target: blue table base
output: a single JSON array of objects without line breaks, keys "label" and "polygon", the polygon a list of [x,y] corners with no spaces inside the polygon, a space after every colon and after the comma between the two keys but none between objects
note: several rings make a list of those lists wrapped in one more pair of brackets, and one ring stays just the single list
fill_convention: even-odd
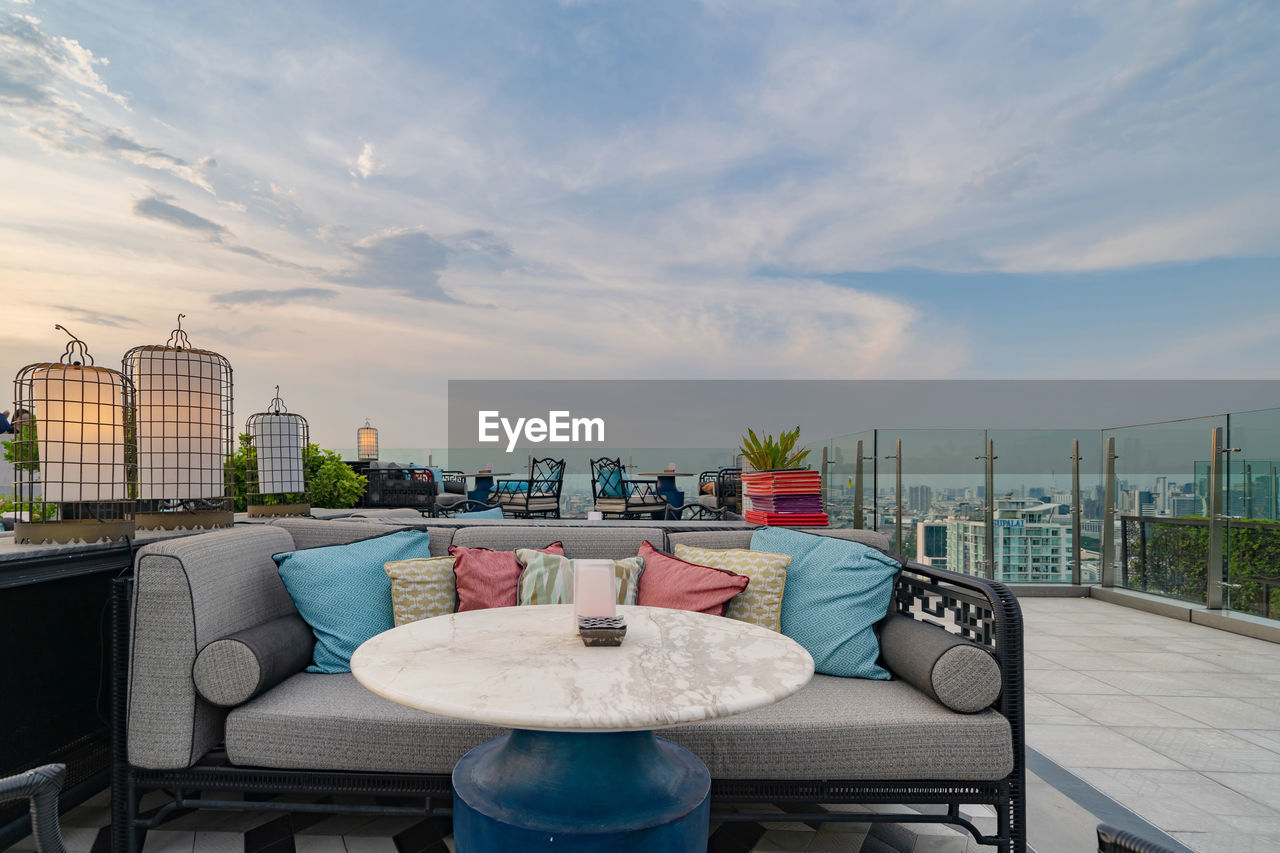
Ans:
[{"label": "blue table base", "polygon": [[453,821],[455,848],[460,853],[488,853],[499,851],[609,851],[615,853],[707,850],[710,777],[705,765],[692,753],[649,732],[597,733],[545,732],[518,729],[469,751],[453,771],[454,808]]}]

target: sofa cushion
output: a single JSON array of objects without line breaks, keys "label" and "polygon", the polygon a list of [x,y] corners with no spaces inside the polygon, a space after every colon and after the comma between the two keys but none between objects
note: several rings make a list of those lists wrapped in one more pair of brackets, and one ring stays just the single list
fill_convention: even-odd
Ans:
[{"label": "sofa cushion", "polygon": [[830,675],[888,680],[890,673],[877,663],[880,651],[874,625],[885,617],[893,592],[893,584],[902,564],[868,545],[786,529],[765,527],[754,531],[751,549],[772,553],[786,553],[792,557],[787,573],[787,583],[781,609],[781,631],[799,643],[813,656],[816,672]]},{"label": "sofa cushion", "polygon": [[222,707],[230,707],[241,704],[306,668],[312,659],[315,637],[307,623],[295,612],[237,632],[208,644],[197,655],[192,672],[195,689],[205,700]]},{"label": "sofa cushion", "polygon": [[[523,568],[519,578],[517,605],[563,604],[573,603],[573,572],[572,561],[568,558],[531,549],[517,549],[516,556]],[[639,582],[645,569],[645,561],[638,556],[612,561],[614,565],[616,604],[633,605],[637,603]]]},{"label": "sofa cushion", "polygon": [[720,569],[751,578],[748,587],[729,602],[724,615],[731,618],[763,626],[775,631],[781,631],[780,618],[790,556],[783,554],[773,554],[745,549],[713,549],[676,544],[675,557],[691,563]]},{"label": "sofa cushion", "polygon": [[878,681],[817,675],[799,692],[771,706],[733,716],[662,730],[659,734],[691,750],[706,763],[713,779],[939,780],[999,780],[1013,769],[1012,734],[1007,720],[991,709],[972,716],[949,711],[904,681]]},{"label": "sofa cushion", "polygon": [[638,604],[643,605],[688,610],[722,617],[727,602],[746,588],[750,579],[726,570],[694,564],[659,551],[647,541],[641,544],[639,555],[644,559],[644,573],[640,576]]},{"label": "sofa cushion", "polygon": [[398,626],[423,619],[455,612],[457,602],[456,583],[454,570],[455,558],[451,556],[392,561],[384,564],[384,569],[391,581],[391,592],[394,622]]},{"label": "sofa cushion", "polygon": [[[945,780],[997,780],[1010,773],[1013,765],[1011,734],[1007,721],[993,710],[971,715],[952,713],[902,680],[885,682],[817,675],[798,693],[774,705],[730,717],[659,730],[658,734],[692,750],[706,763],[714,779]],[[435,715],[392,703],[363,688],[352,676],[301,673],[229,713],[226,722],[226,746],[229,759],[239,765],[289,769],[344,770],[449,774],[465,752],[504,730]]]},{"label": "sofa cushion", "polygon": [[350,673],[332,674],[301,673],[229,713],[226,722],[226,748],[229,759],[239,765],[289,769],[401,772],[448,774],[467,751],[506,731],[494,727],[431,714],[386,700],[361,686]]},{"label": "sofa cushion", "polygon": [[662,529],[650,526],[626,525],[597,526],[586,522],[576,526],[552,522],[544,524],[514,523],[503,526],[476,526],[457,529],[452,544],[469,547],[485,547],[500,550],[513,550],[519,548],[540,547],[547,542],[559,540],[563,545],[565,557],[580,558],[620,559],[636,555],[643,540],[660,541],[664,535]]},{"label": "sofa cushion", "polygon": [[965,713],[973,713],[989,707],[998,697],[1002,687],[1002,679],[998,663],[989,649],[934,625],[895,613],[886,618],[881,627],[881,649],[884,662],[890,671],[953,710]]},{"label": "sofa cushion", "polygon": [[376,634],[394,627],[390,579],[383,568],[386,562],[429,556],[429,533],[417,530],[398,530],[383,536],[342,545],[320,547],[273,555],[282,579],[300,613],[316,634],[314,664],[307,671],[333,673],[349,671],[351,655],[359,645]]},{"label": "sofa cushion", "polygon": [[[499,607],[515,606],[518,602],[518,584],[522,568],[513,551],[497,550],[479,547],[474,548],[456,545],[450,547],[450,552],[456,559],[454,567],[458,597],[458,612]],[[563,555],[562,544],[557,541],[540,550],[554,554]]]}]

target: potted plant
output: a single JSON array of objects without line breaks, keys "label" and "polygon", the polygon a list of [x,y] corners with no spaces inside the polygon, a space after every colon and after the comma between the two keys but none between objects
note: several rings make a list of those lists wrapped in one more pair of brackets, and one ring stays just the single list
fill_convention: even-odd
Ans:
[{"label": "potted plant", "polygon": [[747,436],[742,437],[742,443],[739,449],[744,459],[757,471],[797,470],[810,452],[806,449],[795,449],[801,429],[797,426],[793,430],[780,433],[776,440],[772,434],[766,434],[762,442],[750,428]]}]

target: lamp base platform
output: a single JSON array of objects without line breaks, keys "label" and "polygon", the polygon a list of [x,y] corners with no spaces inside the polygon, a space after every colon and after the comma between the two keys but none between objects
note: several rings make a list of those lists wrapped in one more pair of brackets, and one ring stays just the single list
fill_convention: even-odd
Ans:
[{"label": "lamp base platform", "polygon": [[162,529],[166,530],[229,527],[234,523],[233,512],[221,510],[203,510],[201,511],[144,512],[135,514],[134,521],[138,529]]},{"label": "lamp base platform", "polygon": [[258,505],[248,505],[247,514],[249,518],[260,517],[301,516],[310,514],[311,507],[309,503],[298,503],[294,504]]},{"label": "lamp base platform", "polygon": [[108,541],[127,541],[133,538],[136,529],[134,521],[120,520],[99,521],[89,520],[67,520],[63,521],[31,522],[16,522],[14,528],[14,544],[39,544],[45,542],[57,544],[65,544],[77,541],[88,543],[97,542],[104,539]]}]

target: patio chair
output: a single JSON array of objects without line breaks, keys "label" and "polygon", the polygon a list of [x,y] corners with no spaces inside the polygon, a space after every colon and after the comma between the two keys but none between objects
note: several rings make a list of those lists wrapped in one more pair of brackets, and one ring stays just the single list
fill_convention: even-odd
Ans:
[{"label": "patio chair", "polygon": [[739,513],[741,497],[741,468],[725,467],[714,470],[701,472],[699,479],[698,503],[710,509],[724,509],[731,512]]},{"label": "patio chair", "polygon": [[724,520],[730,511],[728,507],[712,508],[700,502],[687,504],[680,506],[668,506],[664,514],[664,520]]},{"label": "patio chair", "polygon": [[447,506],[437,506],[434,517],[443,518],[455,518],[473,513],[482,512],[499,508],[485,502],[465,499]]},{"label": "patio chair", "polygon": [[502,508],[505,516],[517,518],[531,518],[535,516],[560,518],[560,500],[565,464],[565,459],[536,458],[531,461],[528,479],[518,480],[497,480],[488,500],[489,507],[497,506]]},{"label": "patio chair", "polygon": [[[433,508],[435,514],[444,517],[452,517],[452,512],[445,513],[451,509],[456,510],[457,505],[467,501],[466,478],[464,472],[453,470],[440,470],[440,487],[436,493]],[[434,474],[437,469],[431,469]]]},{"label": "patio chair", "polygon": [[658,519],[665,517],[669,506],[667,500],[659,493],[657,480],[633,480],[626,477],[625,468],[619,458],[591,459],[593,503],[593,509],[602,513],[605,518],[633,519],[643,517]]},{"label": "patio chair", "polygon": [[0,780],[0,803],[23,799],[29,799],[33,840],[38,853],[66,853],[59,824],[59,797],[66,775],[66,766],[62,764],[48,764]]}]

